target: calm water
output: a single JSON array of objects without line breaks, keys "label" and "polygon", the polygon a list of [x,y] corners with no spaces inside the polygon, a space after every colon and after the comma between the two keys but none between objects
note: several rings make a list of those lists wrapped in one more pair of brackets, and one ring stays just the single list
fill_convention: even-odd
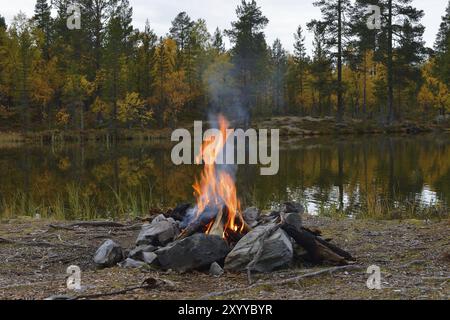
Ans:
[{"label": "calm water", "polygon": [[[357,217],[386,218],[419,218],[448,216],[447,208],[450,203],[450,135],[427,135],[410,137],[369,137],[337,139],[325,138],[291,141],[286,141],[281,148],[279,175],[272,177],[260,176],[258,166],[240,166],[237,173],[238,193],[244,206],[256,206],[266,209],[270,209],[289,199],[295,199],[304,203],[312,214],[332,215],[336,214]],[[145,214],[155,207],[168,207],[181,203],[194,201],[191,185],[201,168],[194,166],[174,166],[170,160],[170,145],[160,145],[149,143],[125,143],[114,146],[87,143],[83,145],[66,144],[56,146],[0,147],[0,218],[29,215],[38,215],[69,219],[117,218]]]}]

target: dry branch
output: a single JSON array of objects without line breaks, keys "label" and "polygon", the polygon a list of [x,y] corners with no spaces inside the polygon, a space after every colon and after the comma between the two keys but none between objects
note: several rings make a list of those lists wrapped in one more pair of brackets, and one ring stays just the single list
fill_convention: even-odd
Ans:
[{"label": "dry branch", "polygon": [[326,274],[332,274],[339,271],[358,270],[362,269],[362,267],[357,265],[350,265],[346,266],[342,266],[325,269],[310,273],[304,274],[300,276],[282,280],[256,283],[252,285],[242,288],[231,289],[226,291],[218,292],[211,293],[200,298],[200,300],[203,300],[211,298],[216,297],[237,293],[249,290],[262,286],[270,286],[283,285],[297,282],[304,279],[319,276]]},{"label": "dry branch", "polygon": [[44,241],[33,241],[27,242],[12,240],[10,239],[0,238],[0,244],[12,244],[24,246],[45,247],[59,247],[85,249],[91,248],[89,247],[76,244],[64,243],[52,243]]},{"label": "dry branch", "polygon": [[101,293],[89,295],[82,295],[74,297],[73,296],[73,300],[87,300],[99,298],[103,297],[121,295],[138,290],[142,289],[147,290],[152,290],[158,288],[164,287],[171,290],[175,287],[174,283],[168,280],[157,278],[151,277],[143,281],[142,285],[127,288],[115,291],[105,293]]},{"label": "dry branch", "polygon": [[114,222],[108,221],[88,221],[84,222],[79,222],[71,224],[65,227],[71,228],[76,227],[105,227],[118,228],[122,228],[127,227],[127,226],[121,223]]}]

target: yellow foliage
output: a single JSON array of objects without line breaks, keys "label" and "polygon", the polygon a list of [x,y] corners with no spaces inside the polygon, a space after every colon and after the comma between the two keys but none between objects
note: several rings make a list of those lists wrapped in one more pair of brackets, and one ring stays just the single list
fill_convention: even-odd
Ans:
[{"label": "yellow foliage", "polygon": [[127,93],[124,99],[118,101],[117,105],[118,109],[117,111],[118,115],[118,120],[123,123],[126,123],[139,120],[145,123],[149,122],[149,121],[153,120],[153,112],[145,109],[145,101],[140,98],[138,93],[133,92],[131,93]]},{"label": "yellow foliage", "polygon": [[58,125],[63,126],[68,124],[70,120],[70,116],[66,109],[64,108],[60,110],[59,110],[57,114],[56,115],[56,121]]},{"label": "yellow foliage", "polygon": [[61,159],[58,164],[58,168],[63,171],[67,171],[71,166],[71,162],[69,158],[65,157]]},{"label": "yellow foliage", "polygon": [[423,66],[422,72],[425,82],[421,88],[418,97],[419,102],[424,108],[431,107],[436,108],[442,110],[450,111],[450,93],[449,89],[445,83],[441,82],[438,78],[434,76],[433,71],[435,65],[435,61],[436,60],[432,59]]},{"label": "yellow foliage", "polygon": [[174,72],[168,75],[167,79],[164,83],[163,87],[163,91],[166,97],[167,101],[167,105],[164,114],[164,118],[167,122],[171,117],[175,120],[177,115],[183,108],[190,99],[191,97],[189,85],[185,81],[185,71],[177,71],[179,72]]},{"label": "yellow foliage", "polygon": [[111,113],[111,106],[107,103],[103,101],[100,97],[96,97],[95,101],[94,102],[91,106],[91,109],[94,113],[102,115],[105,118],[109,118],[109,117]]},{"label": "yellow foliage", "polygon": [[95,88],[95,84],[88,81],[85,76],[75,75],[68,75],[64,86],[63,91],[66,96],[71,96],[82,101],[84,100],[94,92]]}]

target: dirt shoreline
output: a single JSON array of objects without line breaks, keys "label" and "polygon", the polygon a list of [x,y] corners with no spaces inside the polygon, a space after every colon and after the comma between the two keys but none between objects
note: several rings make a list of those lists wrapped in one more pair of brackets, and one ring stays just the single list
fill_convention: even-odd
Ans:
[{"label": "dirt shoreline", "polygon": [[[280,135],[283,137],[303,137],[360,135],[401,134],[411,135],[434,132],[439,132],[441,133],[450,132],[450,125],[449,121],[440,123],[412,121],[405,121],[389,125],[383,125],[373,120],[365,120],[349,119],[339,125],[332,117],[320,118],[289,116],[284,117],[274,117],[254,120],[251,127],[257,129],[280,129]],[[110,133],[107,129],[91,129],[82,131],[76,130],[54,130],[32,131],[26,134],[16,130],[5,130],[0,128],[0,143],[48,143],[90,141],[104,141],[109,142],[111,138]],[[166,140],[170,139],[173,130],[169,128],[163,128],[161,129],[119,129],[117,137],[118,141],[151,141]],[[187,129],[193,131],[193,122],[180,124],[178,127]],[[237,123],[236,127],[241,127]]]},{"label": "dirt shoreline", "polygon": [[[126,228],[102,227],[79,227],[64,229],[51,227],[52,221],[15,219],[0,223],[0,299],[44,299],[55,295],[82,296],[109,293],[141,285],[145,279],[156,278],[170,281],[171,287],[158,287],[152,290],[140,289],[121,294],[113,294],[98,299],[199,299],[210,293],[248,286],[246,275],[228,273],[217,279],[206,273],[199,272],[184,274],[152,270],[122,269],[118,267],[101,270],[96,269],[92,261],[95,250],[106,239],[112,239],[118,242],[125,248],[131,248],[138,233],[141,222],[129,221]],[[318,217],[306,216],[304,225],[322,228],[325,237],[333,238],[335,243],[353,254],[358,260],[359,269],[323,274],[283,285],[267,284],[233,294],[220,296],[213,299],[384,299],[450,299],[450,243],[449,230],[450,220],[435,222],[412,220],[402,221],[340,220]],[[257,281],[275,283],[304,274],[326,269],[331,266],[297,266],[294,268],[255,276]],[[75,293],[66,289],[66,270],[71,264],[81,267],[83,292]],[[369,276],[366,271],[370,265],[378,265],[382,271],[382,290],[369,290],[365,284]]]}]

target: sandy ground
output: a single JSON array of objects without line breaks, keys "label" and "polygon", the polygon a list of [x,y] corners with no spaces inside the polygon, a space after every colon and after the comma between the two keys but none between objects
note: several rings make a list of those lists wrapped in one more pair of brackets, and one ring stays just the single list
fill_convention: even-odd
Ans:
[{"label": "sandy ground", "polygon": [[[330,266],[312,266],[298,265],[269,274],[254,275],[254,280],[261,284],[251,289],[217,297],[215,299],[408,299],[439,299],[448,300],[450,296],[450,220],[431,222],[415,220],[401,221],[370,221],[322,218],[307,216],[304,225],[319,227],[327,238],[333,238],[335,243],[353,254],[358,260],[359,269],[329,273],[282,285],[280,281],[326,268]],[[169,285],[165,285],[131,291],[126,293],[100,297],[102,299],[199,299],[210,293],[248,286],[246,274],[226,274],[219,278],[198,272],[183,274],[142,269],[122,269],[118,267],[98,271],[91,260],[96,249],[105,239],[111,238],[126,248],[132,248],[140,227],[136,221],[128,223],[136,228],[97,228],[79,227],[68,230],[50,228],[51,221],[17,219],[0,222],[0,299],[42,299],[56,295],[83,296],[101,293],[109,293],[141,285],[145,279],[156,278],[169,281]],[[78,265],[82,271],[82,292],[68,291],[66,284],[66,268],[71,265]],[[366,284],[368,277],[367,268],[374,264],[381,268],[382,290],[369,290]]]}]

